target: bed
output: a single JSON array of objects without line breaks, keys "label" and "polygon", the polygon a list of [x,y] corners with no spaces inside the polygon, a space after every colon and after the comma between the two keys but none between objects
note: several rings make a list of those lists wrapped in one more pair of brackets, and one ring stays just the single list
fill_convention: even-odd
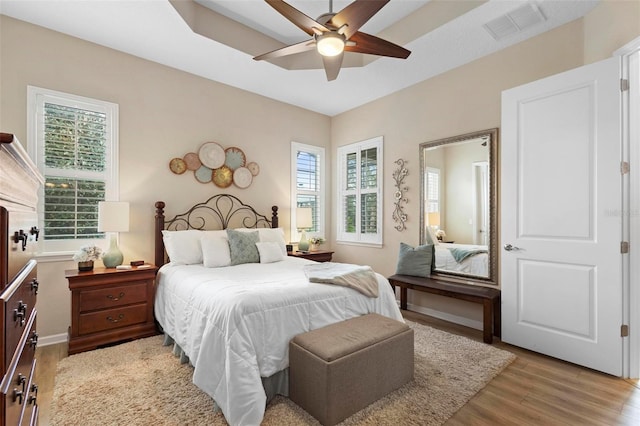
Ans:
[{"label": "bed", "polygon": [[[278,227],[277,207],[273,206],[271,219],[259,214],[234,196],[221,194],[215,196],[168,220],[164,216],[164,202],[156,202],[156,263],[162,266],[158,272],[155,302],[156,319],[165,334],[165,342],[174,344],[174,351],[194,366],[193,383],[212,397],[230,425],[258,425],[262,421],[267,402],[274,394],[288,394],[288,342],[295,335],[353,317],[374,312],[403,322],[395,297],[387,280],[379,274],[373,274],[378,288],[378,297],[369,297],[351,288],[334,285],[310,283],[304,269],[317,264],[312,261],[286,255],[283,230]],[[236,238],[245,242],[248,238],[245,234],[258,239],[255,245],[259,252],[260,263],[250,262],[237,263]],[[233,264],[228,264],[223,242],[225,233]],[[196,243],[200,243],[201,259],[197,258]],[[175,237],[182,241],[176,245]]]}]

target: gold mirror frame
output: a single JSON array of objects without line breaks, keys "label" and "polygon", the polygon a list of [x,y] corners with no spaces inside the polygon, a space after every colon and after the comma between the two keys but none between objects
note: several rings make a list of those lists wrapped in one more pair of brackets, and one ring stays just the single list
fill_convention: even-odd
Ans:
[{"label": "gold mirror frame", "polygon": [[498,127],[485,130],[422,143],[419,145],[420,165],[420,244],[426,244],[427,238],[426,234],[425,205],[424,195],[425,191],[425,153],[427,149],[484,137],[488,137],[489,185],[488,195],[489,199],[489,231],[490,235],[488,246],[488,277],[438,269],[434,270],[431,275],[435,278],[465,283],[498,286],[497,274],[498,270],[498,243],[499,239],[497,222],[498,184],[497,174],[498,162]]}]

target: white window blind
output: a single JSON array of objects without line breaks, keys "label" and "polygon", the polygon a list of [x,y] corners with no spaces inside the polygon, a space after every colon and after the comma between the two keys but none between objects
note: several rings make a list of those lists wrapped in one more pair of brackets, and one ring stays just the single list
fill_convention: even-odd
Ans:
[{"label": "white window blind", "polygon": [[340,166],[340,170],[338,186],[339,199],[338,220],[338,241],[376,245],[382,245],[382,166],[383,162],[382,153],[383,137],[378,137],[369,140],[338,148],[338,159]]},{"label": "white window blind", "polygon": [[98,221],[97,208],[99,201],[116,199],[117,191],[116,169],[117,147],[117,105],[109,103],[29,86],[28,95],[30,129],[29,150],[39,168],[45,177],[45,184],[39,199],[39,214],[40,226],[43,231],[42,252],[76,251],[79,246],[92,243],[104,239],[104,234],[97,230]]},{"label": "white window blind", "polygon": [[436,168],[427,167],[426,172],[426,184],[425,189],[426,211],[427,213],[436,212],[440,212],[440,170]]},{"label": "white window blind", "polygon": [[313,227],[307,231],[307,236],[318,236],[325,237],[324,212],[325,202],[324,167],[324,148],[315,146],[292,142],[291,154],[292,186],[292,200],[296,200],[291,207],[291,241],[298,241],[300,236],[296,227],[296,207],[308,207],[312,209]]}]

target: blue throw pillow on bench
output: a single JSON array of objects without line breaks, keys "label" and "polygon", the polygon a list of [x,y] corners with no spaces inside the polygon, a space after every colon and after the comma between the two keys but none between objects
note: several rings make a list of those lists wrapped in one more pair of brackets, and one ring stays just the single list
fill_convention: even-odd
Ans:
[{"label": "blue throw pillow on bench", "polygon": [[396,274],[423,277],[430,277],[432,269],[434,265],[434,246],[430,244],[413,247],[407,244],[401,242],[400,245]]}]

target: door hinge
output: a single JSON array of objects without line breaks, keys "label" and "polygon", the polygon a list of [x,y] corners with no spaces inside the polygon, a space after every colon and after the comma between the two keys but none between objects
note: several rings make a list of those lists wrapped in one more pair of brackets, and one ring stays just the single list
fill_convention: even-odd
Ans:
[{"label": "door hinge", "polygon": [[621,337],[628,337],[629,335],[629,326],[627,325],[621,325]]},{"label": "door hinge", "polygon": [[629,253],[629,242],[626,241],[622,241],[620,247],[620,252],[624,254]]},{"label": "door hinge", "polygon": [[620,79],[620,90],[624,92],[629,90],[629,80],[627,79]]},{"label": "door hinge", "polygon": [[622,161],[620,165],[621,174],[624,175],[629,173],[630,171],[630,166],[629,162],[623,161]]}]

